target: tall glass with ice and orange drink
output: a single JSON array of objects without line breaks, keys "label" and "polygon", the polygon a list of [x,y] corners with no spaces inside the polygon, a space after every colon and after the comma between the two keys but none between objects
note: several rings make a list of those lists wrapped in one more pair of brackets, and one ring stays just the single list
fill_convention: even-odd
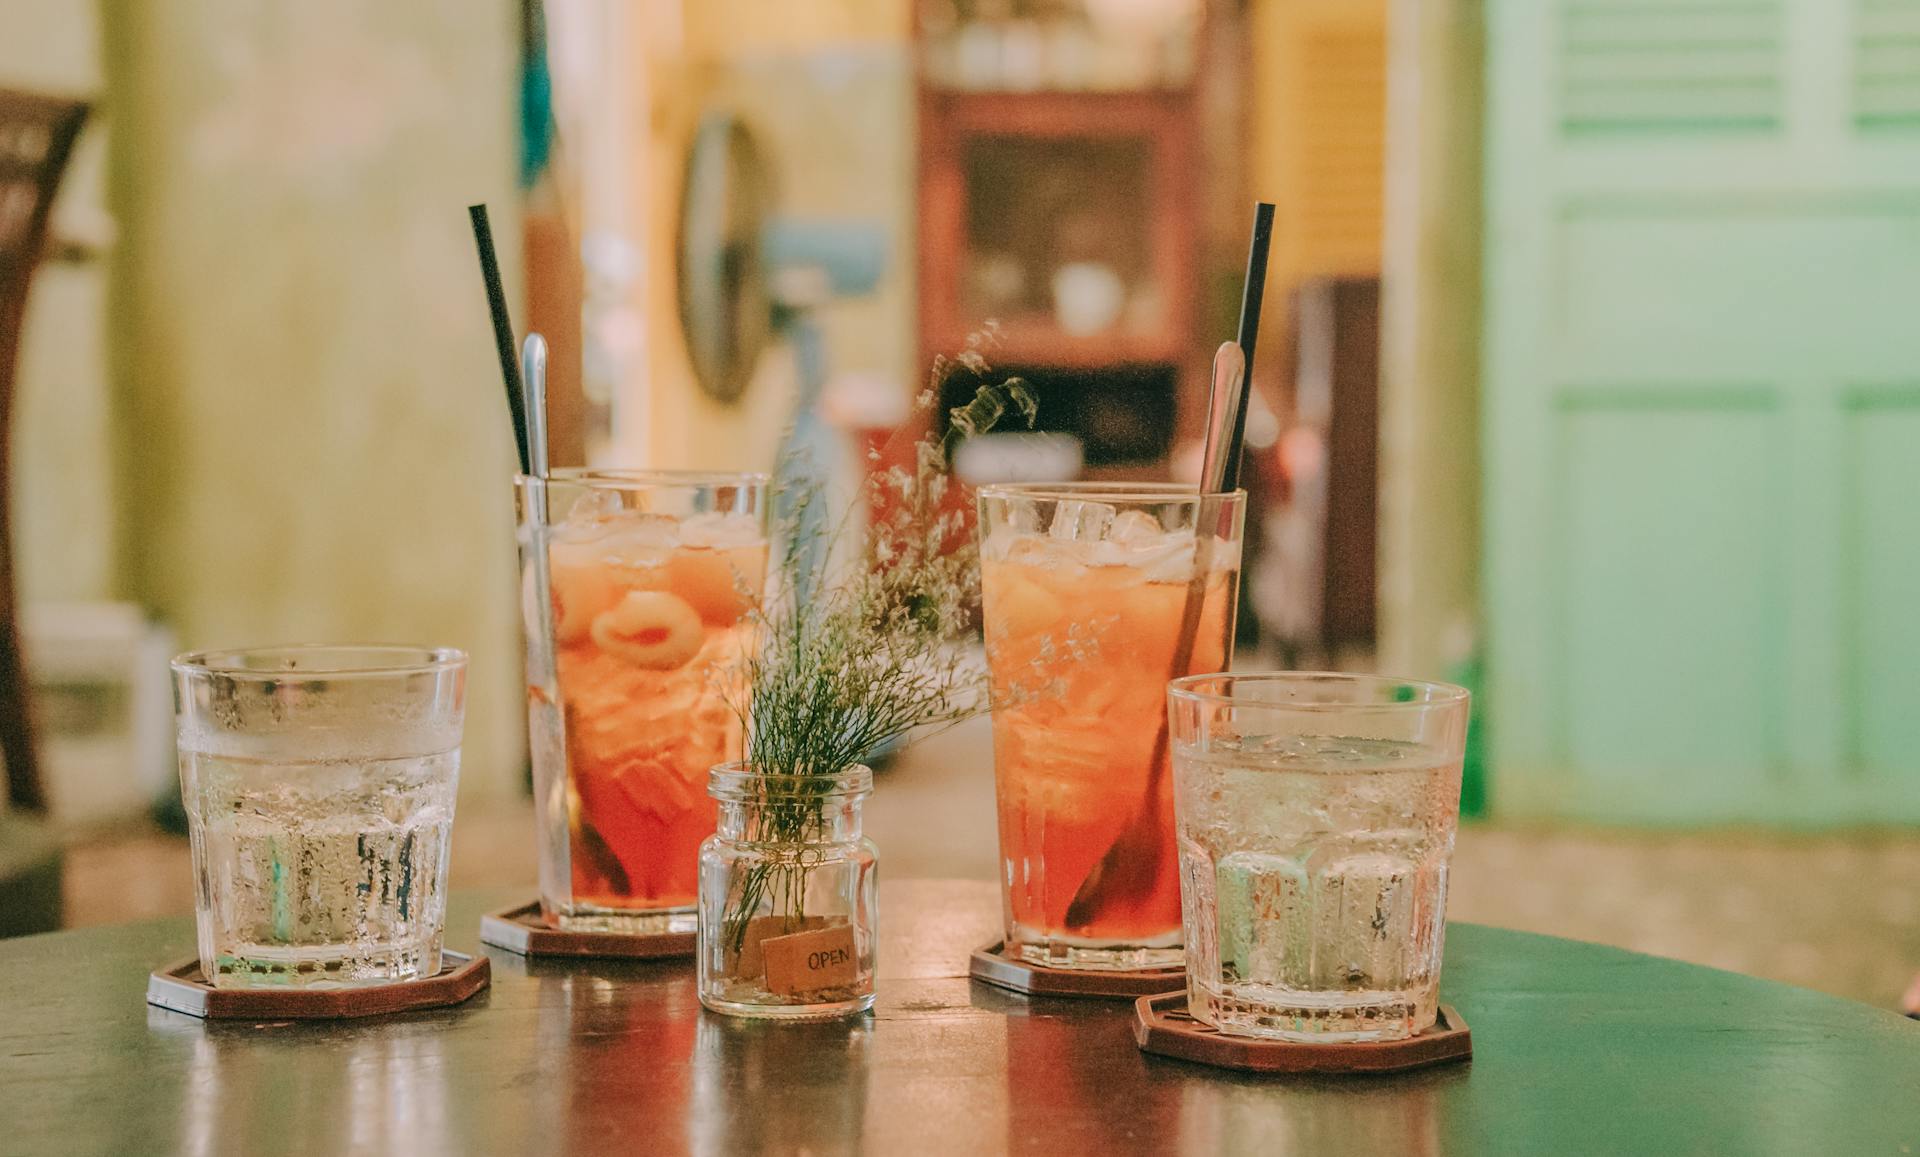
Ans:
[{"label": "tall glass with ice and orange drink", "polygon": [[695,925],[698,846],[715,828],[715,806],[705,787],[712,766],[741,759],[744,735],[735,707],[744,700],[742,661],[751,642],[750,612],[761,596],[767,568],[766,476],[753,474],[560,470],[547,479],[519,478],[523,605],[526,626],[529,730],[539,831],[542,908],[549,924],[570,930],[636,933],[691,932]]},{"label": "tall glass with ice and orange drink", "polygon": [[1007,955],[1051,967],[1139,970],[1181,961],[1181,911],[1164,712],[1169,678],[1225,669],[1231,659],[1245,493],[1206,496],[1173,485],[1089,484],[984,487],[979,494],[984,631],[989,668]]}]

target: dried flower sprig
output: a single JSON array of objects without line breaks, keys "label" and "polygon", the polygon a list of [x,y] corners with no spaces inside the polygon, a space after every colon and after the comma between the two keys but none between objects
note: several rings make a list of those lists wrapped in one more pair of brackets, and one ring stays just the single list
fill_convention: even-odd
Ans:
[{"label": "dried flower sprig", "polygon": [[[756,613],[757,646],[744,661],[743,698],[733,705],[747,724],[746,762],[765,777],[754,840],[772,853],[743,875],[729,903],[728,942],[737,952],[762,901],[774,897],[776,910],[795,925],[803,918],[810,864],[803,846],[822,833],[823,806],[839,775],[890,744],[934,733],[986,710],[986,671],[978,656],[960,645],[979,591],[977,554],[964,513],[948,503],[950,449],[958,439],[989,431],[1014,412],[1030,427],[1038,410],[1034,391],[1019,378],[981,386],[968,404],[950,409],[947,433],[915,443],[911,469],[897,466],[873,476],[867,492],[872,518],[865,558],[832,574],[835,541],[850,530],[850,518],[823,532],[805,515],[822,499],[818,480],[805,480],[785,504],[784,541],[774,593]],[[930,409],[938,385],[957,363],[978,376],[987,370],[981,348],[992,338],[978,334],[957,359],[937,359],[919,406]]]}]

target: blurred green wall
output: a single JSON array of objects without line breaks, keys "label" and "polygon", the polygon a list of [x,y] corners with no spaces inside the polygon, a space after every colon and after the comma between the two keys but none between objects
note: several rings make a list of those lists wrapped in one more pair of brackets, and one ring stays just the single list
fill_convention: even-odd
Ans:
[{"label": "blurred green wall", "polygon": [[119,491],[116,589],[172,625],[184,647],[304,640],[416,641],[463,646],[472,654],[465,765],[468,795],[513,791],[524,765],[510,484],[513,456],[464,206],[491,201],[504,261],[517,265],[517,7],[505,0],[334,0],[321,4],[261,4],[245,0],[155,0],[102,7],[112,154],[109,198],[119,226],[110,319]]},{"label": "blurred green wall", "polygon": [[1659,0],[1623,5],[1587,0],[1488,0],[1484,449],[1485,579],[1494,799],[1501,814],[1629,822],[1920,823],[1920,586],[1920,66],[1920,0]]}]

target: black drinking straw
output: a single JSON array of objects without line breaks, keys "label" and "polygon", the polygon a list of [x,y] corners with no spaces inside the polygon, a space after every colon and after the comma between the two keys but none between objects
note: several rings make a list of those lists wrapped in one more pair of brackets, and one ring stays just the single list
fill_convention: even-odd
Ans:
[{"label": "black drinking straw", "polygon": [[469,214],[488,300],[496,347],[513,427],[520,471],[523,475],[531,473],[531,457],[526,423],[524,390],[514,349],[515,342],[491,231],[487,206],[483,203],[469,206]]},{"label": "black drinking straw", "polygon": [[[1210,493],[1233,493],[1237,485],[1251,381],[1252,358],[1259,325],[1274,207],[1271,203],[1258,202],[1241,308],[1238,344],[1245,365],[1235,367],[1217,352],[1209,391],[1210,409],[1203,473],[1217,463],[1223,478],[1216,489],[1211,478],[1200,479],[1201,498],[1195,513],[1195,550],[1192,575],[1187,584],[1180,627],[1168,672],[1168,680],[1192,673],[1190,668],[1211,565],[1210,551],[1221,508]],[[1081,882],[1065,913],[1068,929],[1083,927],[1112,903],[1137,903],[1155,888],[1164,859],[1170,854],[1158,816],[1159,785],[1166,766],[1169,737],[1168,720],[1161,718],[1150,757],[1146,804],[1138,810]],[[1233,422],[1216,426],[1212,416],[1229,401],[1222,396],[1237,382],[1239,388]],[[1227,439],[1224,448],[1212,444],[1222,435]],[[1231,633],[1226,657],[1231,660]]]},{"label": "black drinking straw", "polygon": [[1257,202],[1244,283],[1237,338],[1244,360],[1245,382],[1239,394],[1236,414],[1231,428],[1225,475],[1221,491],[1230,492],[1238,487],[1256,345],[1260,321],[1275,206],[1271,203]]}]

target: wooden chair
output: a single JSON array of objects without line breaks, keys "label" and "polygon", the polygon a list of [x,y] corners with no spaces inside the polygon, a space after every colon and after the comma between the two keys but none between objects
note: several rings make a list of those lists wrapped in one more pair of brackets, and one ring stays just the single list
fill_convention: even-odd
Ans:
[{"label": "wooden chair", "polygon": [[15,369],[29,283],[46,244],[49,209],[88,109],[86,103],[0,89],[0,760],[6,767],[8,798],[14,807],[44,812],[47,798],[35,758],[32,721],[28,708],[28,688],[21,659],[8,509],[9,441]]},{"label": "wooden chair", "polygon": [[9,522],[8,453],[15,369],[30,279],[46,246],[49,208],[88,110],[86,103],[0,89],[0,764],[4,764],[10,814],[0,814],[0,937],[51,930],[60,924],[62,859],[55,835],[32,815],[47,810],[46,792],[36,763],[27,682],[22,663]]}]

